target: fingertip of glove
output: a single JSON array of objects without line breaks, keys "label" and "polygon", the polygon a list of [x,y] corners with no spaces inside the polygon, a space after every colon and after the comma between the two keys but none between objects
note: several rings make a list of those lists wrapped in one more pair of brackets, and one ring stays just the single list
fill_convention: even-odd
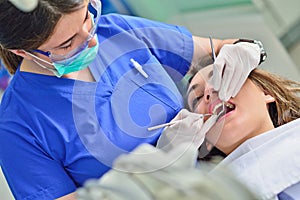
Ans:
[{"label": "fingertip of glove", "polygon": [[232,92],[234,93],[230,96],[235,97],[236,96],[239,91],[240,90],[236,90]]},{"label": "fingertip of glove", "polygon": [[179,111],[179,113],[182,115],[180,116],[184,116],[188,113],[190,112],[186,109],[184,108]]},{"label": "fingertip of glove", "polygon": [[228,95],[227,95],[221,90],[219,93],[219,99],[222,101],[227,101],[229,99]]}]

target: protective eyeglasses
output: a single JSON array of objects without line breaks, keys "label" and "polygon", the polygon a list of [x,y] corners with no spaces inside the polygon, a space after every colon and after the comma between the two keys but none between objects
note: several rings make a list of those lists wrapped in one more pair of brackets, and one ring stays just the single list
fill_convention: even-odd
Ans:
[{"label": "protective eyeglasses", "polygon": [[90,41],[95,35],[98,22],[100,18],[101,12],[101,4],[100,0],[90,0],[88,7],[88,11],[92,16],[93,14],[93,22],[92,27],[89,32],[87,37],[84,41],[83,43],[82,43],[77,47],[69,52],[63,55],[57,54],[52,53],[49,51],[46,52],[38,49],[35,50],[31,50],[34,52],[39,53],[46,56],[50,58],[52,62],[62,62],[66,61],[69,63],[73,61],[76,57],[76,55],[79,55],[88,45]]}]

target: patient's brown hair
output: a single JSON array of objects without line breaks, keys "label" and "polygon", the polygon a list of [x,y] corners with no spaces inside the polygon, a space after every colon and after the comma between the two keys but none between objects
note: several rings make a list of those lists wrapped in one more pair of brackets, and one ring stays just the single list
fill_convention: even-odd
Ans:
[{"label": "patient's brown hair", "polygon": [[260,69],[254,69],[250,74],[248,78],[252,81],[259,87],[267,94],[269,94],[275,98],[275,102],[269,104],[269,113],[273,123],[275,127],[277,127],[299,118],[300,118],[300,83],[295,81],[290,80],[276,75]]}]

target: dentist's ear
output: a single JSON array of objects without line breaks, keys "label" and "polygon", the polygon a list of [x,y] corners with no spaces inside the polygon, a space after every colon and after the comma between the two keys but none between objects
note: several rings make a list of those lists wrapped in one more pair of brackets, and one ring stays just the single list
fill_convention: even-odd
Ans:
[{"label": "dentist's ear", "polygon": [[20,49],[16,50],[12,50],[10,49],[9,51],[15,54],[24,58],[28,60],[32,60],[32,57],[25,52],[25,51]]}]

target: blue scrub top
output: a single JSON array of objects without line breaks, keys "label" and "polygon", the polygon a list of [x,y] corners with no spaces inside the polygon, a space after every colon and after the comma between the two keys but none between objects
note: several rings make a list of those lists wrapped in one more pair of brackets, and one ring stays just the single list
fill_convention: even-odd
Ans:
[{"label": "blue scrub top", "polygon": [[[193,43],[191,34],[184,28],[134,17],[113,14],[101,16],[97,31],[99,49],[97,57],[89,67],[97,81],[92,83],[25,72],[17,71],[3,97],[0,109],[0,164],[10,187],[16,199],[54,199],[74,191],[84,183],[87,179],[100,177],[111,168],[114,159],[120,155],[131,151],[141,143],[155,144],[162,130],[148,131],[148,127],[170,121],[183,106],[182,98],[173,81],[179,81],[188,70],[193,56]],[[141,64],[148,77],[147,79],[133,67],[130,58]]]}]

